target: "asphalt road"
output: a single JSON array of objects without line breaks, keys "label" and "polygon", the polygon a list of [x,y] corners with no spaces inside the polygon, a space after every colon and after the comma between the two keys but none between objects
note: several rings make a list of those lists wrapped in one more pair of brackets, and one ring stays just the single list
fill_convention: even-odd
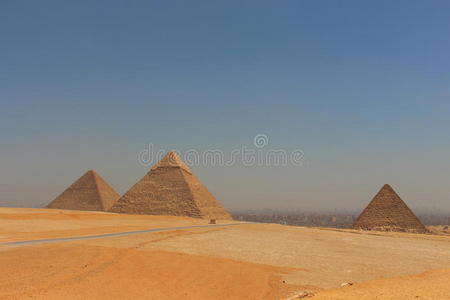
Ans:
[{"label": "asphalt road", "polygon": [[203,225],[199,225],[176,227],[170,227],[149,229],[143,230],[122,232],[102,234],[97,235],[83,236],[68,237],[45,239],[40,239],[0,243],[0,246],[21,246],[52,243],[73,241],[86,240],[125,236],[139,234],[154,232],[172,231],[196,228],[219,227],[240,225],[245,223],[233,223],[231,224],[221,224]]}]

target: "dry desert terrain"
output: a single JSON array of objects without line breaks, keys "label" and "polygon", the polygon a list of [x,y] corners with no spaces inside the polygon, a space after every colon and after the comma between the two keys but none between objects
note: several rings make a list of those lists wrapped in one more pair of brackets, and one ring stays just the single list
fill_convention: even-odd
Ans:
[{"label": "dry desert terrain", "polygon": [[[315,295],[310,299],[450,299],[450,237],[443,235],[428,235],[397,233],[383,233],[284,226],[280,225],[245,223],[233,221],[218,221],[218,225],[208,225],[207,220],[179,217],[132,215],[47,209],[0,208],[0,299],[215,299],[286,299],[305,291]],[[354,285],[341,287],[346,282]],[[130,231],[132,234],[116,234]],[[89,237],[79,239],[72,237]]]}]

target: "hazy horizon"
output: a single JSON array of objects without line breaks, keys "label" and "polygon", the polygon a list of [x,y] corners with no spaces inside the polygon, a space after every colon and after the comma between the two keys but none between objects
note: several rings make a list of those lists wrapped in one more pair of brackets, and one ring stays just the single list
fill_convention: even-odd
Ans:
[{"label": "hazy horizon", "polygon": [[[288,154],[302,151],[301,163],[289,161],[284,165],[242,163],[242,157],[229,165],[208,163],[191,165],[191,170],[228,210],[269,209],[316,211],[361,211],[384,184],[389,183],[415,213],[450,213],[450,141],[449,137],[450,87],[450,2],[446,1],[288,1],[171,1],[167,2],[125,1],[65,2],[44,0],[38,2],[4,1],[0,3],[0,166],[0,206],[45,206],[90,168],[94,169],[121,195],[150,170],[151,163],[144,164],[139,156],[152,144],[156,150],[203,153],[218,150],[228,159],[236,149],[246,148],[264,152],[281,150]],[[258,134],[268,138],[261,149],[254,141]]]}]

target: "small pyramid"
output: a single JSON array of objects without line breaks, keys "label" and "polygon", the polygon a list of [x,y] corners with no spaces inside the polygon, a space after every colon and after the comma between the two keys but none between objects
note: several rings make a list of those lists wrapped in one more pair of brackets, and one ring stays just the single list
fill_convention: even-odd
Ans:
[{"label": "small pyramid", "polygon": [[427,233],[428,231],[421,222],[389,184],[385,184],[357,219],[353,225],[354,229],[385,231],[397,231],[406,232]]},{"label": "small pyramid", "polygon": [[46,207],[49,208],[94,211],[104,211],[109,210],[114,203],[120,198],[120,195],[115,192],[95,171],[89,170]]},{"label": "small pyramid", "polygon": [[180,158],[175,152],[170,152],[152,167],[148,173],[115,203],[111,209],[111,212],[135,214],[165,215],[186,216],[198,218],[231,219],[231,217],[217,201],[214,197],[199,181],[192,173],[189,168]]}]

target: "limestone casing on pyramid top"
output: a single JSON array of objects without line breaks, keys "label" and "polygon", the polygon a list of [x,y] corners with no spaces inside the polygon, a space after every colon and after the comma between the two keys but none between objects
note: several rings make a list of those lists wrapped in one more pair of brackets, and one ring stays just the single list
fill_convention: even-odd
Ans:
[{"label": "limestone casing on pyramid top", "polygon": [[183,161],[178,155],[175,151],[170,151],[159,161],[153,166],[151,167],[150,171],[160,168],[177,167],[182,169],[192,174],[191,170],[190,169]]}]

